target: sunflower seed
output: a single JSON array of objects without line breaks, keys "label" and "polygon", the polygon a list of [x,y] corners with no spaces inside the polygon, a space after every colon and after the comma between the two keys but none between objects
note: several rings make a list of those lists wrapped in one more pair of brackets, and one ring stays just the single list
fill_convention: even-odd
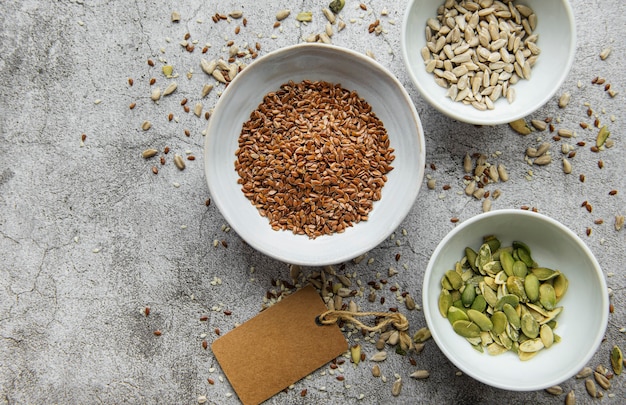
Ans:
[{"label": "sunflower seed", "polygon": [[379,351],[370,357],[370,361],[379,362],[386,360],[387,356],[387,352],[383,351]]},{"label": "sunflower seed", "polygon": [[620,231],[621,230],[623,226],[625,221],[625,217],[622,215],[617,215],[616,214],[615,219],[614,227],[616,231]]},{"label": "sunflower seed", "polygon": [[146,131],[151,128],[152,125],[151,124],[149,121],[144,121],[141,126],[142,130]]},{"label": "sunflower seed", "polygon": [[546,392],[556,396],[561,395],[563,392],[563,390],[561,386],[555,385],[557,386],[553,386],[546,389]]},{"label": "sunflower seed", "polygon": [[379,368],[378,364],[376,364],[372,367],[371,372],[373,377],[380,377],[381,373],[380,366]]},{"label": "sunflower seed", "polygon": [[146,159],[156,156],[156,154],[159,152],[155,149],[147,149],[142,152],[142,157]]},{"label": "sunflower seed", "polygon": [[570,174],[572,171],[572,166],[568,159],[567,158],[563,158],[562,161],[563,168],[563,172],[566,174]]},{"label": "sunflower seed", "polygon": [[564,92],[560,97],[558,101],[558,106],[561,108],[565,108],[569,103],[571,98],[571,94],[568,92]]},{"label": "sunflower seed", "polygon": [[164,90],[162,95],[165,96],[172,94],[177,88],[177,84],[176,82],[172,82]]},{"label": "sunflower seed", "polygon": [[575,405],[576,403],[575,393],[572,389],[566,396],[565,401],[565,405]]},{"label": "sunflower seed", "polygon": [[288,9],[283,9],[279,11],[278,11],[276,15],[276,19],[277,21],[281,21],[285,19],[289,16],[291,11]]},{"label": "sunflower seed", "polygon": [[424,379],[428,378],[430,374],[428,370],[417,370],[410,374],[411,379],[412,378],[417,379]]},{"label": "sunflower seed", "polygon": [[610,388],[611,384],[608,378],[604,375],[598,372],[594,372],[594,377],[596,381],[604,390],[608,390]]},{"label": "sunflower seed", "polygon": [[611,48],[604,48],[600,53],[599,57],[600,55],[601,60],[606,60],[610,54],[611,52]]},{"label": "sunflower seed", "polygon": [[217,61],[215,60],[208,61],[204,59],[201,59],[201,68],[206,74],[211,75],[216,68],[217,66]]},{"label": "sunflower seed", "polygon": [[392,395],[395,396],[399,396],[402,388],[402,382],[401,378],[398,378],[394,383],[392,386]]},{"label": "sunflower seed", "polygon": [[186,166],[183,157],[180,155],[176,154],[174,157],[174,163],[177,168],[182,171],[183,170],[184,170]]},{"label": "sunflower seed", "polygon": [[596,398],[598,393],[597,388],[593,380],[591,379],[586,379],[585,382],[585,386],[586,390],[591,397]]}]

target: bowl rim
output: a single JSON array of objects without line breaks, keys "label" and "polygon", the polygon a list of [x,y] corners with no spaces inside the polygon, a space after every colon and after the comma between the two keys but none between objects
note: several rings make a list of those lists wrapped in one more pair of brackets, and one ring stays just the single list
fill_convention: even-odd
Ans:
[{"label": "bowl rim", "polygon": [[544,389],[566,380],[576,374],[580,369],[571,370],[560,377],[560,381],[548,381],[544,383],[530,384],[522,387],[503,383],[495,383],[489,380],[482,375],[477,374],[450,353],[439,335],[439,331],[435,327],[432,314],[436,309],[430,307],[428,292],[434,270],[434,262],[449,241],[464,229],[469,227],[478,222],[492,217],[509,215],[538,218],[559,230],[573,240],[589,259],[593,266],[594,273],[598,280],[603,293],[601,294],[602,306],[608,310],[601,311],[601,327],[594,340],[589,346],[584,357],[578,363],[583,365],[589,362],[597,351],[604,337],[608,323],[608,313],[609,299],[605,277],[599,264],[592,252],[582,239],[570,229],[558,221],[544,214],[516,209],[502,209],[479,214],[461,223],[449,232],[439,243],[432,254],[425,271],[422,286],[422,303],[426,322],[438,347],[447,358],[462,371],[476,380],[496,388],[512,391],[534,391]]},{"label": "bowl rim", "polygon": [[400,40],[400,44],[402,56],[407,73],[412,83],[418,91],[421,96],[425,100],[438,111],[447,116],[458,121],[475,125],[499,125],[508,123],[518,119],[523,118],[533,113],[545,105],[556,93],[565,81],[571,70],[576,54],[577,40],[575,19],[572,7],[568,0],[559,0],[563,7],[571,33],[571,37],[568,46],[568,57],[563,65],[564,69],[558,80],[554,82],[553,88],[539,101],[530,108],[519,110],[507,117],[495,118],[490,118],[489,110],[484,111],[485,115],[484,119],[473,119],[464,114],[462,110],[450,109],[440,102],[435,99],[421,84],[413,66],[409,61],[408,42],[406,38],[410,12],[416,4],[426,0],[409,0],[403,16]]},{"label": "bowl rim", "polygon": [[[406,200],[410,201],[399,213],[394,220],[391,227],[389,223],[379,232],[366,243],[362,243],[352,250],[339,250],[335,251],[332,258],[321,259],[313,255],[307,255],[305,259],[298,255],[280,254],[270,249],[266,249],[245,231],[237,228],[234,218],[235,214],[224,208],[226,204],[222,199],[219,193],[214,193],[214,187],[211,183],[209,153],[211,149],[210,142],[211,134],[217,131],[215,120],[209,120],[204,143],[204,172],[211,197],[223,217],[245,242],[256,250],[271,258],[290,264],[306,266],[317,266],[330,265],[350,260],[369,251],[384,241],[406,217],[411,210],[417,198],[423,180],[424,172],[423,164],[418,166],[418,184],[411,190],[407,190]],[[304,48],[312,52],[322,50],[344,55],[352,60],[368,65],[373,69],[385,75],[401,98],[415,126],[416,141],[419,146],[417,159],[424,163],[426,152],[424,130],[417,110],[410,96],[403,85],[394,74],[379,62],[365,55],[351,49],[330,44],[314,43],[300,43],[279,48],[259,57],[239,73],[226,88],[221,95],[213,110],[214,115],[218,115],[227,102],[229,94],[236,90],[237,84],[255,71],[250,68],[274,57],[294,52]],[[345,231],[352,231],[360,225],[358,223]],[[332,237],[334,235],[323,235],[317,239]]]}]

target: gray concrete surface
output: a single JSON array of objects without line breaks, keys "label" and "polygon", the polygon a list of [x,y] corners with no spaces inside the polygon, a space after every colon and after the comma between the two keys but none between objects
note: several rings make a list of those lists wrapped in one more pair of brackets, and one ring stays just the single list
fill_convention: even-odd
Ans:
[{"label": "gray concrete surface", "polygon": [[[239,403],[210,350],[202,349],[201,341],[214,341],[217,327],[223,334],[259,311],[275,280],[289,280],[288,265],[267,258],[248,247],[227,225],[215,207],[204,203],[210,198],[203,174],[202,149],[206,120],[192,113],[206,78],[198,66],[204,44],[211,43],[205,58],[226,56],[226,41],[262,45],[259,54],[302,41],[302,37],[323,30],[322,2],[188,1],[173,4],[151,1],[8,0],[0,3],[0,373],[0,402],[10,404],[57,403],[196,403],[203,395],[213,404]],[[533,207],[567,225],[589,245],[604,270],[614,306],[604,342],[588,366],[609,365],[609,349],[616,343],[626,350],[626,277],[624,262],[626,230],[614,231],[614,215],[626,213],[626,168],[623,135],[625,129],[626,3],[619,0],[573,1],[579,37],[575,64],[562,89],[573,93],[570,107],[559,111],[554,98],[531,118],[552,117],[577,130],[588,146],[577,148],[573,174],[565,176],[558,163],[535,169],[529,181],[523,150],[536,144],[538,134],[523,138],[504,126],[483,129],[449,120],[429,107],[412,86],[401,61],[399,38],[405,2],[364,1],[368,11],[359,10],[358,2],[348,0],[342,15],[347,25],[331,42],[363,52],[369,51],[406,86],[421,116],[427,139],[427,174],[437,180],[437,190],[428,190],[424,184],[414,208],[394,235],[367,255],[373,262],[345,263],[345,270],[364,282],[383,278],[391,265],[401,270],[390,280],[421,300],[421,278],[432,250],[454,225],[449,218],[467,219],[481,212],[481,204],[463,195],[461,160],[465,153],[502,153],[497,159],[508,166],[512,180],[499,185],[503,195],[493,203],[493,209]],[[405,357],[393,356],[382,365],[387,382],[371,377],[369,367],[343,365],[344,382],[337,381],[326,366],[266,403],[298,403],[563,403],[565,395],[553,396],[543,391],[520,393],[492,389],[458,372],[430,340],[413,367]],[[616,146],[596,155],[588,149],[595,132],[580,130],[578,123],[586,120],[586,101],[611,128]],[[578,403],[626,403],[624,375],[615,377],[601,400],[588,397],[582,380],[570,379],[561,384],[566,392],[574,390]],[[178,91],[156,105],[150,100],[151,76],[164,88],[160,58],[166,59],[180,75]],[[277,29],[272,28],[276,11],[283,8],[314,11],[312,24],[296,27],[293,15]],[[213,23],[212,15],[242,9],[248,25],[233,33],[240,21]],[[168,147],[165,166],[139,156],[144,149]],[[604,77],[619,94],[612,100],[600,86],[590,84],[595,76]],[[196,155],[181,173],[172,162],[173,153]],[[426,324],[422,312],[407,312],[413,332]],[[390,395],[395,372],[405,382],[400,397]],[[364,32],[377,17],[385,30],[379,37]],[[190,53],[178,45],[188,31],[197,43]],[[430,370],[430,379],[417,381],[407,377],[417,368]],[[206,111],[213,106],[222,87],[218,86],[203,102]],[[611,56],[603,62],[597,56],[604,47],[613,47]],[[174,7],[182,14],[180,24],[169,22]],[[188,97],[192,112],[185,113],[179,101]],[[561,145],[545,133],[555,155]],[[363,298],[358,301],[365,308],[382,309]],[[580,206],[584,199],[594,206],[591,214]],[[148,132],[139,128],[145,119],[154,124]],[[320,269],[306,268],[304,276]]]}]

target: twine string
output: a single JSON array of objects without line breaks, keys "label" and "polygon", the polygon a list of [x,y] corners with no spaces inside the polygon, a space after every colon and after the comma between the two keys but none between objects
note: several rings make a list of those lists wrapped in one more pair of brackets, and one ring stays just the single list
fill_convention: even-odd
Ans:
[{"label": "twine string", "polygon": [[[398,312],[357,312],[337,310],[328,310],[317,317],[318,322],[323,325],[328,325],[336,323],[341,320],[351,323],[357,327],[370,332],[379,332],[384,331],[387,326],[391,325],[399,332],[401,345],[403,349],[408,350],[413,347],[413,342],[408,333],[409,325],[408,319],[402,314]],[[368,326],[357,318],[372,316],[382,319],[374,326]]]}]

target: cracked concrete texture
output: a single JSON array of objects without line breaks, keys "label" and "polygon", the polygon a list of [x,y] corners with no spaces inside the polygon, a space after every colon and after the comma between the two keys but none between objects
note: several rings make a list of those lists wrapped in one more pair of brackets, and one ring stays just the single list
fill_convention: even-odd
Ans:
[{"label": "cracked concrete texture", "polygon": [[[204,205],[209,197],[201,165],[205,119],[183,111],[179,100],[188,97],[192,110],[207,79],[200,69],[199,60],[226,56],[225,41],[262,45],[259,54],[300,42],[302,37],[322,30],[325,22],[319,9],[328,2],[286,2],[225,1],[214,4],[193,0],[176,5],[183,18],[179,24],[170,23],[171,6],[149,1],[4,1],[0,8],[0,194],[0,403],[192,403],[205,394],[211,403],[238,403],[211,352],[201,348],[201,340],[214,341],[217,328],[224,333],[258,313],[268,290],[277,290],[273,280],[288,280],[288,267],[256,252],[231,231],[215,207]],[[496,153],[511,173],[511,182],[501,184],[502,196],[494,202],[494,209],[530,206],[564,223],[587,242],[606,273],[615,309],[610,318],[607,337],[589,366],[608,365],[608,352],[614,343],[626,349],[625,273],[623,267],[626,231],[613,231],[613,216],[626,213],[623,144],[624,120],[626,5],[619,0],[586,2],[573,0],[579,36],[576,63],[562,89],[572,92],[572,107],[561,111],[554,100],[534,114],[533,118],[557,117],[573,126],[585,118],[583,103],[588,102],[611,127],[616,146],[597,156],[581,148],[572,177],[564,177],[557,163],[536,170],[532,181],[525,180],[529,167],[521,160],[525,149],[537,140],[514,135],[506,126],[479,128],[451,121],[430,108],[416,92],[403,67],[398,39],[405,2],[368,1],[368,12],[349,0],[342,14],[348,27],[333,37],[333,43],[362,52],[369,51],[405,85],[420,114],[426,134],[428,174],[437,180],[436,192],[423,188],[413,209],[394,236],[369,253],[374,263],[345,263],[345,270],[364,281],[380,279],[391,265],[402,270],[394,277],[401,289],[421,298],[421,278],[432,250],[454,225],[448,220],[454,216],[464,220],[481,212],[480,203],[462,196],[461,161],[466,152]],[[396,372],[404,377],[402,396],[392,398],[390,384],[372,379],[367,367],[345,367],[346,385],[319,371],[267,403],[562,403],[563,399],[543,392],[517,393],[494,389],[460,375],[431,340],[415,361],[432,376],[424,382],[407,378],[415,368],[398,355],[386,361],[383,372],[390,380]],[[179,75],[177,92],[155,104],[150,100],[151,76],[164,89],[160,58],[168,59]],[[277,9],[314,10],[314,22],[296,27],[292,17],[278,29],[271,28]],[[171,150],[156,176],[139,153],[150,146],[161,150],[168,145]],[[237,21],[212,23],[211,15],[241,8],[248,22],[237,37],[233,32]],[[601,403],[623,403],[626,396],[624,377],[615,377]],[[590,402],[581,380],[570,379],[562,384],[566,391],[574,390],[580,403]],[[605,77],[619,93],[614,100],[589,82],[597,75]],[[183,173],[172,165],[172,153],[196,155]],[[382,36],[365,35],[367,25],[379,17],[386,31]],[[199,41],[191,54],[178,45],[186,32]],[[422,312],[408,312],[412,332],[425,325]],[[203,102],[205,111],[213,107],[222,88],[218,85]],[[597,55],[606,45],[614,48],[610,57],[601,63]],[[594,205],[593,216],[579,207],[585,198]],[[147,133],[139,128],[145,119],[154,125]],[[158,63],[154,69],[146,64],[148,57]],[[599,158],[606,164],[602,171],[596,166]],[[585,184],[573,177],[585,173]],[[609,199],[609,189],[620,191]],[[200,50],[210,42],[206,55]],[[167,121],[170,111],[177,119]],[[604,225],[592,224],[601,217]],[[385,7],[389,16],[379,16]]]}]

